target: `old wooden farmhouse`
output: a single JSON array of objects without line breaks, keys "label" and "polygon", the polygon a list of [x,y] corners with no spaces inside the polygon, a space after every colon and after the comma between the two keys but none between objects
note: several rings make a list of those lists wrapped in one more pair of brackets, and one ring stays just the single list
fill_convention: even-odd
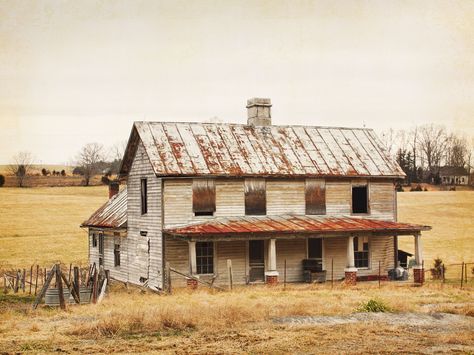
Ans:
[{"label": "old wooden farmhouse", "polygon": [[[248,99],[248,120],[246,124],[134,122],[121,168],[121,177],[127,186],[119,192],[117,185],[111,185],[111,199],[81,225],[89,230],[89,262],[104,266],[116,280],[163,289],[166,263],[182,274],[221,284],[228,283],[227,260],[231,260],[233,282],[237,284],[281,282],[286,264],[286,281],[291,282],[309,281],[314,273],[318,279],[345,279],[349,283],[378,277],[379,263],[384,277],[397,263],[397,236],[413,235],[416,263],[414,274],[419,281],[422,277],[422,259],[421,232],[429,227],[397,222],[397,201],[394,183],[405,176],[402,170],[387,154],[372,129],[301,126],[272,126],[270,99]],[[195,279],[172,274],[173,285],[195,285]]]}]

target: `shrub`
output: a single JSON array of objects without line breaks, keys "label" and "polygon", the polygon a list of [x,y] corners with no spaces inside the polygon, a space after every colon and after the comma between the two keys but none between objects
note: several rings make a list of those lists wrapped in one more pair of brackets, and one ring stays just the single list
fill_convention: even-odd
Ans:
[{"label": "shrub", "polygon": [[441,279],[443,275],[443,269],[444,267],[444,272],[446,272],[446,268],[443,263],[442,259],[440,259],[439,257],[434,260],[434,267],[431,269],[430,270],[432,277],[432,279]]},{"label": "shrub", "polygon": [[62,175],[60,176],[64,176],[62,177],[66,176],[66,173],[64,169],[62,170],[61,170],[60,174]]},{"label": "shrub", "polygon": [[397,183],[395,188],[397,192],[404,192],[404,190],[401,184],[399,183]]},{"label": "shrub", "polygon": [[83,176],[85,174],[84,169],[83,167],[75,167],[73,170],[73,175],[79,175]]},{"label": "shrub", "polygon": [[358,312],[392,312],[391,308],[387,305],[381,300],[374,299],[370,299],[370,300],[366,302],[361,304],[357,309]]},{"label": "shrub", "polygon": [[44,168],[42,168],[41,173],[43,176],[47,176],[51,173],[50,172],[48,169]]},{"label": "shrub", "polygon": [[2,175],[0,175],[0,187],[2,187],[5,183],[5,177]]},{"label": "shrub", "polygon": [[110,185],[110,181],[111,182],[109,178],[106,176],[102,176],[101,181],[104,185]]}]

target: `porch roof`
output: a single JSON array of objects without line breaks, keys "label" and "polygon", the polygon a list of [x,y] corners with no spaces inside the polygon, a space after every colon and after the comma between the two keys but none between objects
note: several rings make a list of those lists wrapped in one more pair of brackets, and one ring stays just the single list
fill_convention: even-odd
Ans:
[{"label": "porch roof", "polygon": [[353,217],[332,217],[301,215],[285,215],[281,216],[248,216],[225,218],[217,218],[207,221],[169,228],[163,231],[170,236],[188,239],[195,239],[205,237],[210,237],[249,236],[302,234],[337,235],[370,233],[374,234],[403,235],[415,234],[425,230],[431,230],[430,226],[412,224]]}]

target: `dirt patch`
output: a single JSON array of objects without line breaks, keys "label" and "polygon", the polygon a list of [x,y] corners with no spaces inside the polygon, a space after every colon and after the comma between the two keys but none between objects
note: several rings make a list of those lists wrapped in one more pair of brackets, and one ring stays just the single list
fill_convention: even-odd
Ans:
[{"label": "dirt patch", "polygon": [[357,313],[344,316],[302,316],[277,318],[272,321],[278,324],[287,324],[292,326],[307,325],[337,325],[364,322],[378,322],[396,326],[401,325],[405,326],[428,327],[453,327],[474,329],[474,318],[466,316],[446,313]]}]

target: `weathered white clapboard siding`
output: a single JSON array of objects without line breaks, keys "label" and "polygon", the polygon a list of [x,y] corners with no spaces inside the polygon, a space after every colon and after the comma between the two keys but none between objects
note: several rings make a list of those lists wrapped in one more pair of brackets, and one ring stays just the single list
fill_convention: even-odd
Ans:
[{"label": "weathered white clapboard siding", "polygon": [[267,215],[297,214],[301,215],[305,214],[305,180],[294,180],[290,181],[286,180],[267,180],[266,185],[267,211]]},{"label": "weathered white clapboard siding", "polygon": [[[189,250],[188,243],[184,241],[173,239],[169,237],[165,237],[165,242],[164,249],[165,253],[164,257],[165,261],[169,263],[170,267],[184,274],[189,274],[190,270],[189,257]],[[175,273],[171,273],[172,287],[181,287],[186,286],[186,279],[182,276]]]},{"label": "weathered white clapboard siding", "polygon": [[[378,264],[381,260],[381,275],[387,275],[387,270],[394,267],[394,259],[393,236],[378,236],[376,237],[369,237],[369,269],[359,269],[357,273],[358,276],[370,275],[378,275]],[[340,279],[344,277],[344,270],[347,265],[347,237],[331,237],[329,238],[324,238],[324,260],[325,268],[328,272],[327,277],[329,280],[331,276],[331,260],[334,260],[334,279]]]},{"label": "weathered white clapboard siding", "polygon": [[[161,179],[156,177],[148,157],[145,152],[141,142],[137,149],[127,181],[128,199],[127,203],[128,225],[127,246],[128,268],[128,277],[129,281],[136,284],[140,284],[140,278],[148,279],[149,286],[162,288],[162,214],[161,210],[162,190],[162,183]],[[141,200],[140,195],[142,178],[147,178],[148,204],[147,214],[141,215]],[[142,230],[147,233],[146,237],[141,235]]]},{"label": "weathered white clapboard siding", "polygon": [[[104,268],[110,272],[110,276],[115,279],[124,282],[128,281],[127,258],[127,254],[123,252],[127,250],[127,238],[122,237],[118,237],[111,235],[106,235],[104,242]],[[114,250],[116,240],[119,244],[120,242],[121,253],[120,257],[121,265],[116,267],[115,265]]]},{"label": "weathered white clapboard siding", "polygon": [[232,279],[234,284],[246,284],[248,270],[247,263],[248,265],[247,255],[247,241],[226,241],[224,242],[215,242],[217,258],[216,270],[217,276],[216,282],[220,285],[227,285],[229,281],[228,274],[227,261],[229,258],[232,262]]},{"label": "weathered white clapboard siding", "polygon": [[279,280],[283,283],[284,273],[284,262],[286,258],[286,278],[287,282],[299,282],[303,281],[303,273],[302,260],[307,257],[306,247],[307,239],[302,237],[301,239],[283,240],[276,240],[276,247],[277,269],[279,273]]},{"label": "weathered white clapboard siding", "polygon": [[328,215],[349,215],[351,212],[351,198],[352,194],[350,181],[326,181],[326,211]]},{"label": "weathered white clapboard siding", "polygon": [[392,182],[380,182],[372,181],[370,184],[370,212],[371,218],[386,220],[395,221],[395,200],[396,198],[394,186]]}]

